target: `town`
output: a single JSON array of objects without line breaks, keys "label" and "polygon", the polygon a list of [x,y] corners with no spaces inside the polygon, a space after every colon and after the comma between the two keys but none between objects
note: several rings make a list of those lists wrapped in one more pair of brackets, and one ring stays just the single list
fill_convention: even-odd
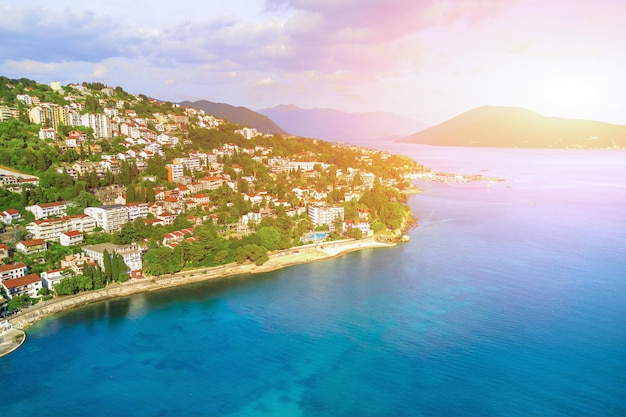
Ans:
[{"label": "town", "polygon": [[5,168],[0,176],[0,223],[3,232],[0,247],[0,309],[5,317],[42,300],[105,287],[111,283],[175,273],[185,269],[251,262],[262,265],[271,253],[314,242],[361,238],[397,239],[397,231],[407,227],[413,218],[406,202],[406,194],[417,190],[409,178],[428,170],[411,159],[389,153],[304,138],[265,133],[221,119],[197,109],[151,99],[97,83],[43,85],[27,79],[11,80],[0,76],[0,164]]}]

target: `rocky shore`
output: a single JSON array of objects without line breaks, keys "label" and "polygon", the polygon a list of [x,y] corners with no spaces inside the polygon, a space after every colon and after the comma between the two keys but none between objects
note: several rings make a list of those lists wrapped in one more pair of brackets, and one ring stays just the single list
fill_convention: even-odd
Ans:
[{"label": "rocky shore", "polygon": [[386,243],[371,239],[332,242],[318,245],[309,245],[278,252],[271,255],[269,261],[262,265],[249,264],[231,264],[217,267],[183,271],[179,273],[157,277],[150,277],[138,279],[132,279],[124,283],[111,284],[103,289],[76,294],[71,296],[57,297],[47,301],[41,301],[35,305],[15,315],[9,319],[14,328],[24,330],[36,322],[46,317],[80,306],[109,299],[128,296],[144,292],[150,292],[207,280],[246,274],[254,274],[273,271],[294,265],[318,261],[338,256],[352,251],[370,248],[395,246],[395,243]]}]

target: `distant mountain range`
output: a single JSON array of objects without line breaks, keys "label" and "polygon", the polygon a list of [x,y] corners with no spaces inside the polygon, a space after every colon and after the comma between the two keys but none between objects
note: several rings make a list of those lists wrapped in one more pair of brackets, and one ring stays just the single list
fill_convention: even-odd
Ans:
[{"label": "distant mountain range", "polygon": [[626,126],[594,121],[548,117],[523,108],[510,107],[484,106],[468,111],[447,121],[404,138],[400,142],[448,146],[489,147],[550,148],[601,148],[626,147]]},{"label": "distant mountain range", "polygon": [[266,116],[253,111],[245,107],[238,107],[223,103],[216,103],[205,100],[200,100],[194,102],[186,101],[179,103],[182,106],[187,106],[204,111],[219,118],[225,119],[230,122],[257,129],[260,132],[274,134],[287,134],[287,132]]},{"label": "distant mountain range", "polygon": [[408,118],[389,113],[379,112],[355,113],[348,113],[337,110],[327,109],[303,109],[293,104],[291,105],[282,105],[257,111],[262,114],[267,116],[290,133],[299,136],[319,139],[336,142],[349,142],[356,143],[380,139],[395,140],[416,131],[428,127],[425,123]]}]

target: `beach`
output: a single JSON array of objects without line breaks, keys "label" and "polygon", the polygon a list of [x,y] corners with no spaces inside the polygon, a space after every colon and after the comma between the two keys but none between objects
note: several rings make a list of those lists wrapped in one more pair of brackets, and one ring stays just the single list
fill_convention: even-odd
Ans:
[{"label": "beach", "polygon": [[382,243],[370,238],[359,240],[347,240],[306,245],[272,253],[267,262],[262,265],[256,265],[252,263],[232,264],[209,268],[182,271],[178,273],[152,277],[132,279],[124,283],[118,283],[110,284],[105,288],[98,290],[79,293],[71,296],[56,297],[47,301],[41,301],[11,317],[9,321],[14,328],[24,330],[36,322],[46,317],[80,306],[104,300],[146,292],[155,291],[212,279],[224,278],[237,275],[264,273],[299,264],[320,261],[342,255],[353,251],[370,248],[385,247],[394,247],[394,243]]}]

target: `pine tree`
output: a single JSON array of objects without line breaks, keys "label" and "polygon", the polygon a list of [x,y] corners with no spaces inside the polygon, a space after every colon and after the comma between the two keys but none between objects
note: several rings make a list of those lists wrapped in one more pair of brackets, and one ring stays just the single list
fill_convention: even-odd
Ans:
[{"label": "pine tree", "polygon": [[105,249],[103,253],[104,277],[107,283],[111,282],[112,280],[112,266],[111,257],[107,249]]}]

